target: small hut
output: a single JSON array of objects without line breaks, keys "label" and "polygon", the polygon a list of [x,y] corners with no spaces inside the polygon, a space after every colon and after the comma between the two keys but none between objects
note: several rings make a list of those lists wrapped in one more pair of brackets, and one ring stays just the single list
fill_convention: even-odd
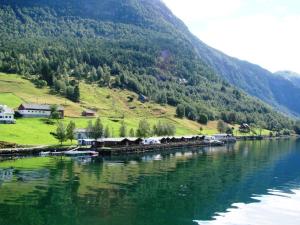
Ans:
[{"label": "small hut", "polygon": [[89,117],[95,117],[96,116],[96,112],[95,111],[86,109],[86,111],[85,109],[82,113],[82,116]]}]

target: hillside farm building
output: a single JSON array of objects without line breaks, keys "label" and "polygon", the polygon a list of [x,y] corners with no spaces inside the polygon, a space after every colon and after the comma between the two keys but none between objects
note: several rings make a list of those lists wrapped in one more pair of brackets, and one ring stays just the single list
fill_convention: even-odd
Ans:
[{"label": "hillside farm building", "polygon": [[0,105],[0,123],[5,124],[11,124],[15,123],[14,115],[14,111],[15,110],[11,109],[5,105]]},{"label": "hillside farm building", "polygon": [[245,123],[244,123],[240,125],[239,130],[240,132],[245,133],[249,133],[250,131],[251,130],[249,125]]},{"label": "hillside farm building", "polygon": [[82,116],[89,117],[95,117],[96,116],[96,112],[92,110],[85,110],[82,112]]},{"label": "hillside farm building", "polygon": [[[22,103],[18,108],[18,112],[21,116],[26,117],[34,118],[35,117],[49,117],[51,113],[51,105],[33,104],[28,104]],[[59,112],[60,118],[64,118],[64,108],[58,105],[57,110]]]},{"label": "hillside farm building", "polygon": [[140,94],[138,99],[139,99],[140,102],[144,103],[149,102],[149,98],[144,95]]}]

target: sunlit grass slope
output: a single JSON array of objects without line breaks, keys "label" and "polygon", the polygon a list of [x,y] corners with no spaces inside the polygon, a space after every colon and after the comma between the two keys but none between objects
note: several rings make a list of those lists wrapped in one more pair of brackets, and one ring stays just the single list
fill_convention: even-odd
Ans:
[{"label": "sunlit grass slope", "polygon": [[[138,101],[138,97],[135,93],[124,90],[104,88],[83,83],[80,84],[81,96],[81,103],[76,103],[72,102],[60,96],[51,94],[49,88],[38,89],[29,81],[18,75],[4,74],[0,72],[0,104],[4,104],[14,108],[18,107],[22,102],[35,103],[59,104],[65,106],[65,119],[63,120],[66,124],[71,120],[75,121],[77,128],[85,128],[90,118],[81,117],[81,114],[84,109],[93,109],[97,111],[97,115],[100,116],[104,126],[109,126],[110,130],[114,136],[118,136],[120,125],[123,118],[129,129],[131,128],[136,129],[140,120],[146,118],[152,126],[160,120],[167,122],[176,126],[176,135],[200,134],[200,127],[203,128],[202,134],[213,134],[217,133],[217,121],[210,122],[206,125],[200,125],[196,122],[185,119],[180,119],[175,117],[175,107],[163,106],[150,102],[144,104]],[[20,144],[32,145],[57,144],[57,140],[49,133],[55,131],[57,125],[46,125],[43,119],[35,118],[28,118],[24,119],[17,119],[17,123],[12,125],[0,125],[0,140]]]},{"label": "sunlit grass slope", "polygon": [[[6,74],[0,73],[0,104],[4,104],[16,109],[21,102],[34,103],[60,104],[64,106],[66,117],[63,121],[67,124],[70,120],[74,120],[78,128],[85,128],[90,119],[81,117],[81,114],[84,109],[93,109],[97,111],[98,116],[100,116],[104,126],[109,126],[114,136],[118,136],[120,125],[123,117],[129,129],[132,128],[136,129],[139,122],[142,118],[147,118],[152,126],[159,120],[168,122],[174,124],[178,135],[191,134],[195,134],[199,133],[200,125],[195,122],[184,119],[179,119],[175,117],[175,108],[167,106],[163,106],[150,102],[144,104],[138,101],[138,97],[135,93],[124,90],[101,88],[97,86],[81,83],[80,87],[81,91],[81,103],[74,103],[60,96],[50,94],[49,88],[38,89],[29,81],[17,75]],[[13,125],[0,125],[0,140],[22,144],[36,145],[37,144],[57,144],[57,140],[49,133],[56,130],[56,125],[49,125],[45,124],[43,119],[33,118],[26,119],[17,119],[17,123]]]}]

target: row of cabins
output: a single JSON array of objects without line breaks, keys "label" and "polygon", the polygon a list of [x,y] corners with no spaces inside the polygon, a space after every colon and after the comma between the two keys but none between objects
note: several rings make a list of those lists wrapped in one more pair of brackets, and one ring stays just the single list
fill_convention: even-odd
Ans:
[{"label": "row of cabins", "polygon": [[199,141],[204,140],[204,136],[186,136],[182,137],[161,137],[141,138],[128,137],[126,138],[102,138],[95,140],[89,140],[88,139],[89,143],[86,142],[86,140],[79,140],[79,144],[89,144],[96,148],[100,148],[107,147],[113,148],[130,146],[145,145],[161,144],[174,143],[179,143],[184,142]]},{"label": "row of cabins", "polygon": [[203,142],[209,144],[220,144],[226,142],[234,142],[237,140],[231,135],[225,134],[221,134],[213,136],[204,136],[200,135],[188,136],[161,137],[141,138],[135,138],[131,137],[123,138],[101,138],[96,140],[87,138],[83,139],[79,138],[78,129],[76,133],[78,140],[78,144],[82,146],[87,146],[89,145],[96,148],[106,148],[104,147],[113,148],[143,145],[168,144],[178,143],[193,142]]}]

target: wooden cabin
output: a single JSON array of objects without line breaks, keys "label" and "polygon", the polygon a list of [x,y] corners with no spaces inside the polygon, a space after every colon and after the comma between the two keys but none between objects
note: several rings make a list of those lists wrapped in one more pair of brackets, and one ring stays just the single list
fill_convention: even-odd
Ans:
[{"label": "wooden cabin", "polygon": [[99,139],[95,141],[94,140],[93,146],[96,147],[113,147],[124,147],[128,146],[141,145],[143,141],[143,139],[139,138],[102,138],[104,139]]},{"label": "wooden cabin", "polygon": [[82,112],[82,116],[89,117],[95,117],[96,116],[96,112],[92,110],[87,110],[89,109],[85,110]]}]

